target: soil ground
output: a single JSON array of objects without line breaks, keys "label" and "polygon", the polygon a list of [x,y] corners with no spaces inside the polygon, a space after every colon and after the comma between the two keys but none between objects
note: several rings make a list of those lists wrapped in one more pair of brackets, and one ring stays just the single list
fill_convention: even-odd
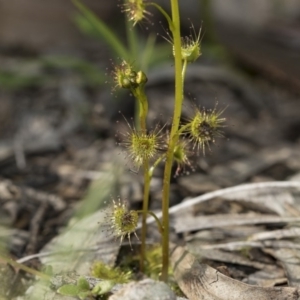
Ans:
[{"label": "soil ground", "polygon": [[[15,259],[38,253],[68,222],[86,195],[91,182],[100,178],[118,162],[124,170],[117,183],[106,195],[119,196],[127,199],[131,207],[140,209],[142,198],[142,177],[132,171],[127,158],[123,159],[123,151],[118,143],[118,131],[129,130],[120,111],[128,121],[134,114],[134,99],[127,94],[115,95],[107,84],[96,84],[98,79],[95,74],[87,74],[72,64],[68,66],[46,62],[42,55],[25,49],[0,49],[1,80],[0,103],[0,222],[2,227],[8,253]],[[244,51],[246,43],[234,37],[226,43],[234,64],[229,68],[219,61],[205,55],[205,51],[199,63],[191,67],[187,75],[183,120],[188,119],[196,107],[221,110],[225,109],[222,115],[226,118],[226,125],[223,129],[224,137],[220,138],[203,154],[191,158],[192,168],[187,167],[186,172],[171,180],[171,206],[181,203],[183,199],[244,183],[253,183],[273,181],[300,180],[300,101],[297,74],[281,69],[282,61],[277,65],[262,45],[256,54]],[[172,63],[166,62],[164,66],[150,71],[147,90],[150,105],[149,126],[153,128],[158,121],[161,125],[171,120],[173,94]],[[247,255],[252,257],[252,264],[234,262],[230,259],[221,262],[213,255],[206,255],[210,265],[217,267],[226,265],[231,277],[251,283],[250,275],[263,263],[268,264],[279,263],[274,255],[261,254],[259,249],[253,249]],[[257,207],[244,206],[237,202],[226,202],[217,199],[208,205],[199,206],[189,214],[208,216],[224,214],[242,214],[258,211]],[[151,207],[154,211],[161,206],[162,167],[155,173],[151,193]],[[186,240],[190,234],[204,240],[209,240],[206,228],[189,230],[179,229],[172,239],[176,242]],[[109,63],[108,53],[96,56],[96,50],[84,54],[96,69],[103,70]],[[214,228],[214,242],[233,238],[233,227],[226,234]],[[272,230],[285,228],[286,223],[274,223],[263,228]],[[272,285],[288,285],[284,274],[279,273],[282,279]],[[37,260],[28,263],[33,267],[38,266]],[[245,232],[247,228],[240,228],[235,232]],[[97,205],[87,211],[97,211]],[[254,64],[252,55],[258,58]],[[276,50],[277,45],[270,45]],[[269,57],[270,63],[264,58]]]}]

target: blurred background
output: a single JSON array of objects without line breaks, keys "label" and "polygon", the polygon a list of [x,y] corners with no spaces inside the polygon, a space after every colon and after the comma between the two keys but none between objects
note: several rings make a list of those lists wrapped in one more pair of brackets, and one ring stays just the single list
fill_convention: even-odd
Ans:
[{"label": "blurred background", "polygon": [[[221,43],[241,62],[249,67],[271,72],[273,76],[278,77],[284,80],[288,77],[292,85],[299,88],[300,69],[299,65],[300,25],[300,2],[296,0],[247,0],[243,1],[233,0],[187,0],[181,3],[182,19],[182,26],[188,33],[192,23],[195,28],[199,28],[203,21],[204,42]],[[53,54],[72,55],[105,61],[112,55],[105,55],[109,49],[102,40],[91,38],[78,18],[78,11],[70,0],[56,0],[42,2],[38,0],[29,0],[25,3],[20,0],[0,0],[0,47],[2,51],[24,51],[46,55]],[[87,0],[83,2],[102,20],[117,31],[124,39],[124,14],[120,13],[120,1]],[[166,35],[165,30],[157,21],[161,21],[159,14],[153,10],[150,23],[137,26],[140,34],[147,35],[151,32],[159,32],[162,36]],[[169,10],[169,1],[161,0],[157,2]],[[152,27],[148,25],[153,22]]]},{"label": "blurred background", "polygon": [[[22,0],[12,0],[10,1],[0,0],[0,30],[1,46],[5,47],[20,45],[36,48],[38,50],[46,52],[51,51],[66,51],[65,49],[71,51],[78,47],[85,47],[84,42],[87,43],[88,39],[85,39],[78,31],[73,21],[76,10],[72,2],[67,0],[61,1],[57,0],[49,1],[28,0],[25,4]],[[286,43],[292,45],[299,45],[299,24],[300,4],[298,0],[247,0],[243,1],[233,0],[187,0],[180,4],[182,15],[182,23],[189,27],[191,21],[197,28],[205,18],[205,14],[209,14],[213,22],[241,30],[253,32],[265,31],[266,27],[278,30],[278,39],[282,33],[290,27],[290,35],[286,36],[287,40]],[[84,3],[103,20],[115,25],[119,23],[119,19],[122,18],[118,7],[119,1],[86,0]],[[169,1],[165,0],[161,0],[157,2],[168,8]]]},{"label": "blurred background", "polygon": [[[71,1],[61,1],[57,0],[42,2],[35,0],[28,0],[25,5],[21,0],[13,0],[9,1],[1,0],[0,3],[1,7],[0,11],[1,25],[0,29],[1,45],[9,45],[24,44],[45,51],[49,51],[52,49],[63,49],[66,47],[80,47],[80,35],[74,26],[73,20],[76,10]],[[291,30],[291,44],[297,44],[297,22],[299,24],[299,9],[300,3],[296,0],[247,0],[243,1],[233,0],[188,0],[180,5],[183,17],[182,21],[184,25],[189,25],[190,21],[197,26],[205,19],[205,14],[209,14],[215,23],[233,27],[237,29],[253,32],[258,32],[265,29],[266,26],[276,28],[281,26],[295,26]],[[117,1],[112,1],[108,3],[104,1],[88,0],[83,2],[102,19],[110,23],[116,24],[121,17],[118,6],[117,5],[121,3]],[[160,0],[159,3],[167,8],[170,2],[166,0]]]}]

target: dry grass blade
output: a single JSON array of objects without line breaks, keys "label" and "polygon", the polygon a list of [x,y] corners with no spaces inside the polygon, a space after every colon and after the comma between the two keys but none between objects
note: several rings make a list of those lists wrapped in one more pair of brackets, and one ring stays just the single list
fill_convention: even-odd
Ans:
[{"label": "dry grass blade", "polygon": [[171,263],[174,270],[174,276],[181,289],[190,300],[251,300],[255,299],[264,300],[297,300],[299,295],[296,288],[288,287],[283,287],[265,288],[246,284],[238,281],[226,276],[205,264],[200,264],[194,257],[181,247],[177,247],[173,252],[171,256]]},{"label": "dry grass blade", "polygon": [[[216,197],[223,197],[227,199],[241,199],[245,198],[247,200],[255,198],[259,195],[263,194],[264,195],[274,195],[280,193],[281,195],[283,191],[285,194],[287,190],[294,190],[299,193],[300,191],[300,182],[286,181],[273,181],[275,182],[252,183],[248,184],[244,184],[232,187],[223,189],[205,194],[188,200],[183,202],[178,205],[174,206],[170,209],[170,214],[174,214],[180,211],[196,204],[210,200]],[[275,203],[270,203],[273,205]]]},{"label": "dry grass blade", "polygon": [[253,241],[264,241],[270,239],[274,239],[279,240],[285,238],[291,238],[300,237],[300,228],[296,227],[290,227],[292,228],[277,230],[269,231],[259,232],[251,235],[248,239],[248,240]]},{"label": "dry grass blade", "polygon": [[194,217],[190,215],[188,219],[184,214],[183,216],[177,215],[175,222],[175,228],[177,233],[179,233],[210,228],[230,226],[244,225],[263,224],[272,224],[285,223],[300,222],[300,217],[283,217],[272,215],[245,214],[222,214],[224,215],[202,216],[198,216]]},{"label": "dry grass blade", "polygon": [[211,249],[221,249],[225,251],[240,251],[246,248],[275,248],[273,249],[280,248],[300,249],[300,247],[299,243],[295,243],[290,241],[282,240],[276,241],[278,240],[268,240],[264,241],[237,241],[233,242],[221,243],[209,245],[203,245],[203,242],[199,247],[199,248],[208,250]]},{"label": "dry grass blade", "polygon": [[[170,215],[174,215],[199,203],[205,202],[217,197],[222,197],[226,199],[231,200],[240,199],[246,201],[251,201],[260,202],[267,200],[263,197],[270,194],[277,199],[279,194],[285,194],[286,196],[287,191],[294,191],[299,194],[300,190],[300,182],[294,181],[275,181],[273,182],[268,182],[256,183],[244,184],[215,191],[207,193],[203,195],[194,198],[188,199],[179,204],[172,207],[169,210]],[[265,205],[271,205],[274,212],[274,207],[275,203],[268,201],[263,203]],[[285,197],[280,201],[288,202],[292,201],[290,193],[289,198]],[[149,218],[146,222],[150,223],[154,222],[153,218]],[[161,217],[161,213],[159,212],[156,214],[159,219]],[[275,211],[280,210],[282,205],[279,206]]]},{"label": "dry grass blade", "polygon": [[271,249],[270,248],[269,253],[278,259],[284,267],[288,280],[289,285],[300,288],[300,255],[299,249],[287,248],[278,248],[276,249]]}]

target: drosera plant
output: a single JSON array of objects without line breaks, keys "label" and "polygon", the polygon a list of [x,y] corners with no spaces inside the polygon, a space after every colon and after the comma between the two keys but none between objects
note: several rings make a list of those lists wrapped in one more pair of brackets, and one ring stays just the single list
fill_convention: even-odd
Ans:
[{"label": "drosera plant", "polygon": [[[138,168],[142,170],[144,179],[143,208],[139,211],[128,211],[127,207],[119,199],[117,205],[114,201],[112,216],[110,220],[116,236],[120,237],[121,241],[135,231],[137,224],[137,214],[142,214],[142,226],[140,240],[141,244],[140,255],[140,271],[145,271],[146,251],[147,216],[151,214],[155,219],[162,237],[162,259],[161,280],[168,281],[169,261],[169,210],[170,184],[173,163],[177,164],[176,176],[185,165],[191,165],[189,158],[191,153],[204,154],[205,148],[215,141],[215,138],[222,135],[222,129],[225,118],[220,117],[223,111],[218,111],[216,107],[212,110],[207,110],[203,108],[197,108],[191,118],[182,124],[181,119],[184,89],[184,80],[188,64],[195,62],[201,56],[201,42],[200,35],[192,34],[187,37],[181,37],[180,30],[180,18],[178,0],[170,0],[171,8],[170,16],[158,3],[142,0],[126,0],[124,4],[123,9],[134,26],[145,18],[149,18],[148,8],[153,5],[167,20],[171,37],[174,60],[174,72],[175,84],[174,107],[170,132],[161,140],[162,131],[157,132],[147,128],[148,100],[145,91],[145,86],[147,82],[147,76],[142,70],[136,69],[133,63],[129,62],[124,58],[120,64],[115,66],[113,73],[115,88],[128,89],[137,101],[139,114],[137,127],[129,126],[129,132],[124,135],[124,141],[120,143],[126,147],[130,157]],[[164,164],[164,169],[162,199],[162,220],[158,219],[153,212],[149,211],[149,199],[150,183],[154,170],[160,164]],[[160,145],[163,139],[165,145]]]}]

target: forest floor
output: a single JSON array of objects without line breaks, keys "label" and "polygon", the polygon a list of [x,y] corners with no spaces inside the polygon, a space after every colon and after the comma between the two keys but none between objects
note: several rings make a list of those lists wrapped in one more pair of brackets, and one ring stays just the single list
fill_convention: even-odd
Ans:
[{"label": "forest floor", "polygon": [[[195,107],[222,110],[226,123],[222,136],[206,152],[191,159],[193,168],[172,179],[171,186],[172,242],[181,244],[185,242],[190,252],[207,264],[232,278],[247,283],[269,288],[290,286],[299,289],[299,262],[300,178],[300,90],[296,76],[284,77],[277,76],[280,65],[273,64],[273,69],[259,53],[252,54],[262,61],[256,64],[246,55],[241,40],[240,44],[227,42],[237,63],[232,68],[204,59],[190,68],[187,74],[183,120],[188,119]],[[0,75],[0,207],[1,245],[13,259],[18,260],[44,251],[50,241],[59,234],[72,218],[82,219],[101,209],[104,200],[110,202],[112,197],[126,198],[131,208],[142,208],[142,175],[133,171],[124,151],[117,143],[119,132],[129,130],[120,111],[130,123],[134,113],[134,99],[127,94],[113,95],[108,85],[94,85],[98,75],[89,76],[77,67],[46,62],[38,55],[21,50],[16,52],[0,50],[0,63],[3,70]],[[147,90],[150,106],[149,125],[155,127],[157,121],[161,124],[169,123],[172,113],[173,87],[172,62],[150,72]],[[160,210],[163,167],[159,167],[152,181],[150,209],[155,211]],[[10,276],[24,289],[21,278],[28,278],[23,274],[15,270]],[[39,268],[42,263],[36,259],[26,261],[30,267]],[[159,237],[151,228],[150,241],[159,242]],[[91,230],[99,231],[99,220],[95,220]],[[17,290],[7,287],[11,298],[15,297]],[[117,252],[107,260],[112,261],[116,258]]]}]

